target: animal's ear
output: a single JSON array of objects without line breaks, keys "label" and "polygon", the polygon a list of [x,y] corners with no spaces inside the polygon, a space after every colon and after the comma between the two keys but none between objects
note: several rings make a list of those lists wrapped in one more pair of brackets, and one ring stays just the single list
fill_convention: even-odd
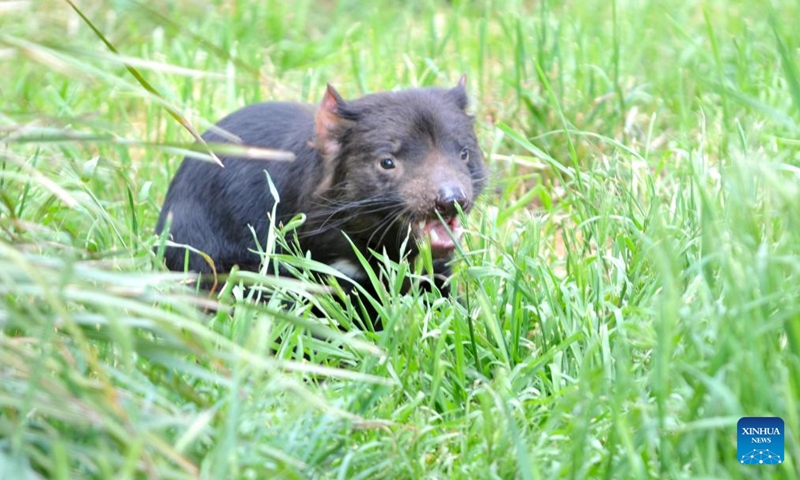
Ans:
[{"label": "animal's ear", "polygon": [[346,103],[334,87],[328,84],[326,92],[322,101],[315,115],[315,123],[316,145],[326,157],[332,157],[337,154],[341,146],[339,138],[343,129],[346,128],[349,121],[342,116]]},{"label": "animal's ear", "polygon": [[460,78],[458,84],[454,87],[447,91],[447,94],[450,99],[455,102],[460,109],[465,110],[468,105],[468,97],[466,89],[467,76],[465,72]]}]

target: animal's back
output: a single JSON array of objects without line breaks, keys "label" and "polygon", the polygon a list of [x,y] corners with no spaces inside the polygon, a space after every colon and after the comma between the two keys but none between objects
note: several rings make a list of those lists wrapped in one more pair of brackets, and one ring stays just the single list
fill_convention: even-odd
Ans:
[{"label": "animal's back", "polygon": [[[190,245],[214,258],[216,271],[226,271],[235,264],[252,269],[257,268],[259,258],[248,251],[253,243],[249,225],[262,237],[268,226],[268,215],[274,204],[266,179],[266,170],[280,193],[279,215],[300,211],[308,199],[302,194],[318,181],[317,153],[309,144],[314,132],[313,107],[301,104],[277,102],[268,102],[248,106],[226,117],[202,136],[208,142],[240,143],[247,146],[292,151],[296,157],[294,161],[270,161],[220,156],[225,168],[211,162],[189,158],[184,159],[171,184],[156,229],[157,234],[164,230],[168,214],[172,214],[170,232],[173,242]],[[186,253],[181,249],[167,249],[166,260],[168,268],[182,271]],[[200,272],[211,272],[210,265],[199,255],[190,252],[188,269]],[[243,262],[242,259],[252,259],[252,263]]]}]

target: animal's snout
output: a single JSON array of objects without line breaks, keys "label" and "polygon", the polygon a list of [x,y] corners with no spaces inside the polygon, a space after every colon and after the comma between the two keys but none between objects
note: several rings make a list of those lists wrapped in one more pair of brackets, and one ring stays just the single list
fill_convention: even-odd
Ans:
[{"label": "animal's snout", "polygon": [[463,211],[468,209],[469,205],[469,200],[462,186],[458,184],[449,183],[441,185],[435,199],[435,210],[444,217],[454,217],[458,212],[456,205]]}]

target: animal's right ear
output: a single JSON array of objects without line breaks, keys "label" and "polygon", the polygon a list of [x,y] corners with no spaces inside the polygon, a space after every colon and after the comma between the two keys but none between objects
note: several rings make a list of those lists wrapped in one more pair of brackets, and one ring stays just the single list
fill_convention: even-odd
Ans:
[{"label": "animal's right ear", "polygon": [[326,92],[317,112],[315,118],[315,146],[327,157],[332,157],[336,155],[341,147],[339,137],[343,129],[346,128],[349,121],[342,117],[342,113],[346,104],[335,88],[328,83]]},{"label": "animal's right ear", "polygon": [[460,109],[465,110],[468,105],[468,97],[466,88],[467,78],[466,72],[460,78],[458,84],[454,87],[447,91],[447,95],[453,100]]}]

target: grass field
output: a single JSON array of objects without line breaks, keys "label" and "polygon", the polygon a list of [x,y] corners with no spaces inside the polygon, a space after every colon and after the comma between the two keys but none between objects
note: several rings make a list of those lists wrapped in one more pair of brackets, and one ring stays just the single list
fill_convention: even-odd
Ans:
[{"label": "grass field", "polygon": [[[179,0],[158,2],[73,0],[85,20],[66,2],[51,0],[0,1],[0,479],[55,478],[362,478],[799,478],[800,474],[800,34],[800,3],[791,0],[433,1],[361,1]],[[329,81],[347,98],[395,88],[453,85],[466,71],[478,135],[492,173],[491,185],[466,223],[468,231],[452,282],[460,301],[418,291],[397,295],[398,279],[425,277],[420,265],[386,265],[392,282],[381,297],[385,332],[357,329],[353,307],[341,308],[316,285],[259,275],[235,274],[219,295],[197,297],[181,275],[166,272],[153,248],[160,245],[152,231],[171,177],[193,138],[176,116],[200,131],[241,105],[267,99],[319,102]],[[736,451],[736,423],[743,416],[781,416],[785,422],[785,462],[776,466],[739,465]],[[263,282],[271,300],[260,304],[244,299],[238,284]],[[304,275],[314,264],[300,257],[280,259]]]}]

